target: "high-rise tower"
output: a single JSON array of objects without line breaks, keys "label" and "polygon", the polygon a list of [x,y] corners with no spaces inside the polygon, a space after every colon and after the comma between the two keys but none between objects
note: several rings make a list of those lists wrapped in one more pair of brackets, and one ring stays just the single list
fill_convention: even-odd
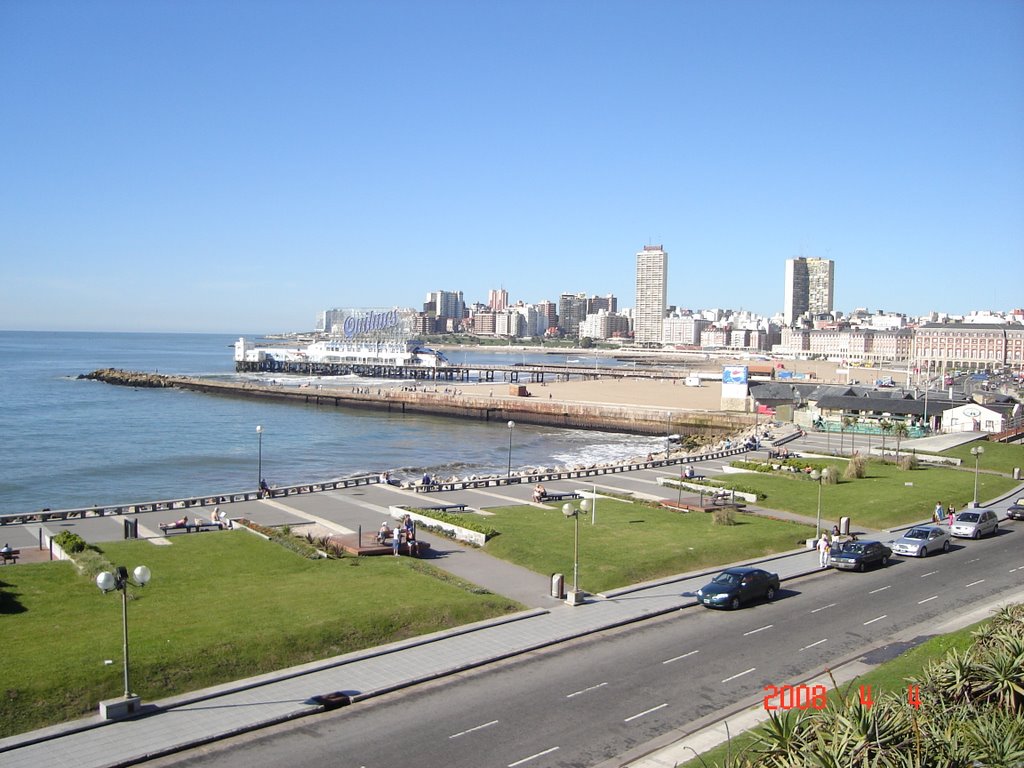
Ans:
[{"label": "high-rise tower", "polygon": [[831,313],[833,309],[834,289],[834,261],[826,259],[800,257],[786,260],[785,280],[784,321],[787,326],[791,326],[805,313],[812,316]]},{"label": "high-rise tower", "polygon": [[661,344],[663,339],[663,322],[667,306],[667,279],[668,255],[661,245],[648,245],[636,254],[636,297],[634,317],[634,341],[640,344]]}]

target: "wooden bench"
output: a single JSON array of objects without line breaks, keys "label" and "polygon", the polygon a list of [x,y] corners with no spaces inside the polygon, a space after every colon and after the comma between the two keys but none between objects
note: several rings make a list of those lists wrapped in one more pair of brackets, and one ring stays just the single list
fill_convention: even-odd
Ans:
[{"label": "wooden bench", "polygon": [[166,534],[177,532],[186,532],[184,533],[199,532],[209,530],[224,530],[224,523],[205,521],[195,521],[182,526],[172,523],[161,523],[159,526],[162,532]]},{"label": "wooden bench", "polygon": [[581,494],[574,492],[555,493],[545,492],[540,499],[541,503],[552,501],[556,501],[573,500],[582,498]]},{"label": "wooden bench", "polygon": [[6,565],[8,562],[12,563],[16,563],[18,558],[20,555],[20,549],[11,549],[10,551],[0,552],[0,559],[2,559],[2,564]]},{"label": "wooden bench", "polygon": [[450,512],[452,511],[463,512],[467,508],[467,504],[445,504],[441,505],[437,505],[422,507],[419,508],[428,511]]}]

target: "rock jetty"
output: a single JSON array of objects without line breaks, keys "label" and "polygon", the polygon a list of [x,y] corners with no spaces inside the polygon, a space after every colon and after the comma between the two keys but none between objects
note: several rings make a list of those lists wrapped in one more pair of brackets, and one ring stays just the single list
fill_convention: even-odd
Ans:
[{"label": "rock jetty", "polygon": [[94,380],[112,384],[126,386],[152,388],[168,388],[176,385],[169,377],[158,374],[123,370],[119,369],[106,368],[93,371],[91,373],[78,375],[78,379]]}]

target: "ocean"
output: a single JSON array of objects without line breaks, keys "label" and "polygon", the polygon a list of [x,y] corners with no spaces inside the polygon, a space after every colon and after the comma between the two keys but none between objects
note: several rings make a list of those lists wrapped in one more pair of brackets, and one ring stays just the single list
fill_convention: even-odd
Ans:
[{"label": "ocean", "polygon": [[[141,502],[196,495],[213,495],[254,488],[260,471],[271,485],[294,484],[387,470],[397,477],[504,474],[509,460],[509,431],[507,425],[419,415],[389,414],[323,406],[267,402],[166,389],[135,389],[76,379],[80,375],[105,367],[173,374],[235,378],[232,335],[213,334],[77,333],[72,332],[0,332],[0,359],[5,360],[0,415],[0,513]],[[665,439],[517,424],[512,432],[512,469],[594,463],[627,458],[663,449]],[[532,352],[458,351],[448,355],[456,363],[563,361]],[[347,379],[362,386],[375,386],[374,380]]]}]

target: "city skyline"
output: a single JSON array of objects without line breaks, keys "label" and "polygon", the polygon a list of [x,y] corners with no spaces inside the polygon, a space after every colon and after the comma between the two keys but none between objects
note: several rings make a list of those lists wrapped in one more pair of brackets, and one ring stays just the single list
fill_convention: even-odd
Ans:
[{"label": "city skyline", "polygon": [[317,309],[340,306],[421,306],[424,293],[444,287],[463,292],[468,306],[501,287],[512,301],[558,301],[562,294],[634,296],[635,252],[659,242],[674,256],[666,291],[669,306],[744,309],[767,317],[783,312],[783,262],[806,255],[836,263],[835,308],[869,307],[912,315],[1015,309],[1024,268],[1024,100],[1024,5],[1015,2],[773,3],[526,3],[512,7],[459,2],[196,4],[43,2],[0,4],[7,45],[0,47],[8,119],[0,123],[0,139],[8,149],[0,198],[0,250],[6,270],[0,294],[0,329],[252,332],[307,330]]}]

